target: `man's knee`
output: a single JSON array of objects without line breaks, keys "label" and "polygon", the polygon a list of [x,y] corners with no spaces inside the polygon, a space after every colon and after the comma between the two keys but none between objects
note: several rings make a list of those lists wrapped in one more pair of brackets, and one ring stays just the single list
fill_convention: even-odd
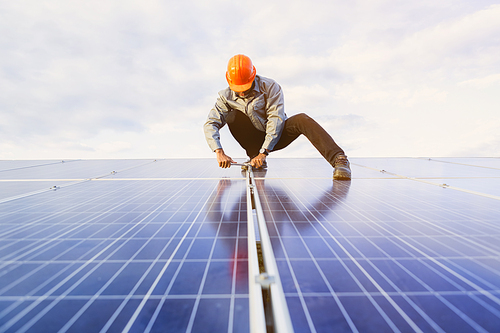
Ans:
[{"label": "man's knee", "polygon": [[311,120],[313,119],[306,114],[304,113],[301,113],[294,115],[288,119],[292,120],[292,122],[300,124],[301,123],[303,123]]},{"label": "man's knee", "polygon": [[315,124],[316,123],[313,118],[304,113],[299,113],[289,118],[291,121],[291,125],[295,127],[299,127],[299,128],[305,125],[306,126],[307,126],[313,123]]},{"label": "man's knee", "polygon": [[297,117],[298,121],[299,120],[305,121],[303,120],[308,120],[313,119],[306,114],[304,113],[300,113],[298,114],[293,117]]}]

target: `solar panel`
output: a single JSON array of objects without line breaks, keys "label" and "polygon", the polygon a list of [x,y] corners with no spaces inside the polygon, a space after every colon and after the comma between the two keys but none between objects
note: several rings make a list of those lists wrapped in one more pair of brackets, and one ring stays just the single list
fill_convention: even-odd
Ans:
[{"label": "solar panel", "polygon": [[[221,170],[212,159],[152,160],[0,161],[0,332],[128,331],[133,332],[250,332],[248,237],[247,222],[248,218],[246,174],[237,167]],[[352,158],[353,181],[332,181],[332,168],[321,159],[274,159],[270,157],[268,171],[255,171],[254,181],[294,332],[383,332],[387,331],[448,332],[495,332],[500,330],[500,210],[499,199],[500,159],[487,158],[435,159],[390,158]]]}]

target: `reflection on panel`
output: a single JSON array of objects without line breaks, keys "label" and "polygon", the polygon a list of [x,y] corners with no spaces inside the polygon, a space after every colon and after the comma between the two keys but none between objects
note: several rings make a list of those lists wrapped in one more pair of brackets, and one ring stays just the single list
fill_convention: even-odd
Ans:
[{"label": "reflection on panel", "polygon": [[263,179],[258,183],[283,284],[296,330],[301,332],[312,331],[327,331],[334,327],[341,331],[381,332],[390,331],[497,331],[500,327],[500,246],[492,241],[500,236],[500,208],[498,201],[406,180],[389,181],[363,180],[348,182],[328,182],[310,179],[290,180]]},{"label": "reflection on panel", "polygon": [[[180,159],[176,160],[25,161],[0,161],[0,331],[73,332],[91,331],[200,332],[249,332],[246,206],[245,181],[239,166],[220,170],[213,159]],[[273,159],[271,154],[268,170],[255,172],[257,186],[294,327],[296,332],[412,332],[500,332],[500,220],[498,159],[473,159],[351,158],[353,178],[350,182],[332,181],[332,167],[322,159]],[[455,188],[436,186],[444,182]]]},{"label": "reflection on panel", "polygon": [[150,181],[88,182],[7,202],[0,204],[1,235],[0,240],[0,331],[101,331],[184,331],[188,329],[216,331],[248,331],[248,287],[245,221],[239,217],[246,215],[245,206],[238,199],[244,185],[244,180],[203,180],[197,181],[178,180],[174,181]]}]

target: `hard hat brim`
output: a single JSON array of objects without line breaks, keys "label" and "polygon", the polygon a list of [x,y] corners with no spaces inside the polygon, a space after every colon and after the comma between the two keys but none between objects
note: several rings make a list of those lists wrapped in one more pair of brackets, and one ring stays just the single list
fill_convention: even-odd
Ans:
[{"label": "hard hat brim", "polygon": [[228,83],[231,90],[235,92],[242,92],[246,91],[250,89],[254,81],[256,74],[256,70],[254,66],[253,68],[252,75],[249,82],[241,85],[234,84],[230,78],[229,73],[230,72],[226,72],[226,79]]},{"label": "hard hat brim", "polygon": [[252,87],[253,81],[250,82],[250,83],[242,85],[236,85],[229,83],[229,86],[232,91],[237,92],[243,92],[248,90]]}]

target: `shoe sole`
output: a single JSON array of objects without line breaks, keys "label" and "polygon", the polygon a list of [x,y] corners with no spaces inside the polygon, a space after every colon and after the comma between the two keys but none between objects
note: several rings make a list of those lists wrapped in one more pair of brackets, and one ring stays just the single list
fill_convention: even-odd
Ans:
[{"label": "shoe sole", "polygon": [[337,172],[339,173],[334,173],[333,178],[333,179],[338,180],[351,180],[351,175],[347,173],[343,172]]}]

